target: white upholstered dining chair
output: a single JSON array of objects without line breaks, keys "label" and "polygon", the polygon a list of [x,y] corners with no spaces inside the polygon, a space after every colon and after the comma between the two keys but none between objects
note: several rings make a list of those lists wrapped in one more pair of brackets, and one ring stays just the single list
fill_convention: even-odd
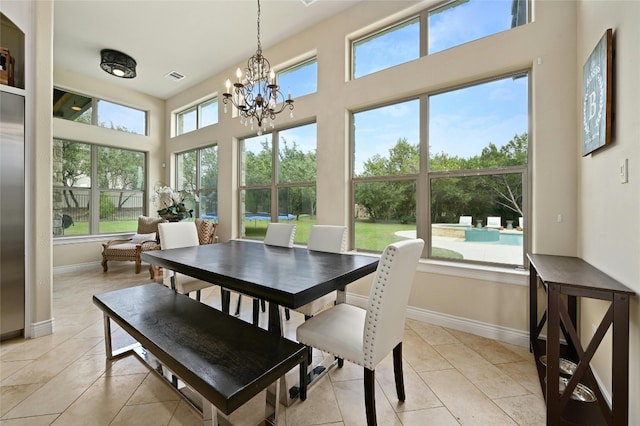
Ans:
[{"label": "white upholstered dining chair", "polygon": [[[346,226],[322,225],[312,225],[308,242],[307,249],[311,251],[317,251],[333,253],[340,253],[344,252],[346,248],[347,230]],[[336,298],[336,290],[299,308],[294,311],[304,314],[306,318],[313,316],[322,310],[335,304]]]},{"label": "white upholstered dining chair", "polygon": [[396,389],[399,401],[405,401],[405,395],[402,368],[402,344],[407,304],[418,261],[424,246],[424,240],[414,239],[394,243],[387,246],[381,256],[371,288],[367,309],[343,303],[334,306],[307,320],[297,328],[297,340],[305,345],[316,348],[333,355],[339,359],[338,365],[342,366],[344,359],[364,367],[364,388],[367,425],[372,426],[377,424],[375,406],[375,368],[392,350]]},{"label": "white upholstered dining chair", "polygon": [[[158,229],[160,240],[161,249],[168,249],[195,246],[199,245],[201,240],[195,222],[169,222],[158,224]],[[172,289],[186,295],[195,291],[197,300],[199,301],[202,289],[213,286],[213,284],[193,278],[188,276],[164,269],[163,273],[164,281],[170,280]]]}]

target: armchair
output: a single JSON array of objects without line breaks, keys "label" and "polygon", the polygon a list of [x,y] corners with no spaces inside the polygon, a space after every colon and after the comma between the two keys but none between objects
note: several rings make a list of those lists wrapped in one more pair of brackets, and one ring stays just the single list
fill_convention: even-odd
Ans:
[{"label": "armchair", "polygon": [[157,238],[158,224],[166,221],[161,218],[143,216],[139,216],[136,234],[132,238],[126,239],[117,239],[111,240],[102,244],[102,265],[104,273],[108,271],[108,261],[131,261],[135,263],[135,274],[140,273],[141,267],[141,260],[140,256],[142,251],[155,250],[160,246]]}]

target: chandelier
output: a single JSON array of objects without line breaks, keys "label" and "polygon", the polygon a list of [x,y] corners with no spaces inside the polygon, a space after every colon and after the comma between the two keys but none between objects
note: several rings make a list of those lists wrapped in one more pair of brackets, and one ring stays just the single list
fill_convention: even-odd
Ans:
[{"label": "chandelier", "polygon": [[[290,117],[293,117],[293,100],[290,95],[285,99],[275,81],[275,72],[271,70],[269,61],[262,54],[262,49],[260,39],[260,0],[258,0],[257,19],[257,52],[248,59],[244,77],[239,67],[236,73],[237,81],[232,84],[230,80],[226,80],[226,91],[223,95],[224,112],[227,113],[227,105],[229,101],[237,108],[240,116],[240,122],[254,130],[254,125],[258,126],[258,135],[262,135],[268,125],[273,128],[276,115],[282,112],[288,107],[290,111]],[[282,99],[281,105],[277,103]]]}]

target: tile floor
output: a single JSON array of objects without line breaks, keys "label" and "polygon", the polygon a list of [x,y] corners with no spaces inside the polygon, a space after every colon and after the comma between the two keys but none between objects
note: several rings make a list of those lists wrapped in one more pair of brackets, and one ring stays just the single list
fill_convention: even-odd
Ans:
[{"label": "tile floor", "polygon": [[[91,297],[96,293],[149,282],[145,267],[140,275],[134,275],[132,263],[113,262],[105,275],[99,267],[54,274],[53,303],[56,333],[36,339],[14,339],[0,343],[0,425],[202,425],[201,417],[172,390],[133,355],[111,362],[105,359],[102,314],[93,304]],[[376,395],[378,423],[382,425],[545,425],[545,408],[532,356],[527,349],[408,319],[403,347],[406,402],[399,404],[395,393],[391,356],[376,368]],[[287,407],[281,406],[278,424],[289,426],[318,425],[366,425],[361,367],[345,362],[344,368],[333,370],[310,389],[307,400]],[[250,423],[251,416],[265,411],[249,407],[233,412],[232,421],[239,424]],[[219,287],[205,291],[204,302],[219,307]],[[292,320],[286,323],[286,335],[295,337],[295,327],[303,318],[292,312]],[[129,339],[120,328],[114,331],[114,348]],[[250,298],[243,297],[242,318],[251,320]],[[265,404],[259,398],[251,404]]]}]

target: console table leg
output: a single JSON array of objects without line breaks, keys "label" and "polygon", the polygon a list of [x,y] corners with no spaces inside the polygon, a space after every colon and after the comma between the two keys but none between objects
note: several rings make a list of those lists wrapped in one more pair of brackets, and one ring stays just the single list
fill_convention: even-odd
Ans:
[{"label": "console table leg", "polygon": [[629,296],[625,294],[615,294],[613,298],[613,326],[612,371],[612,394],[616,396],[612,401],[611,411],[614,425],[628,425],[628,411],[629,399],[628,395],[629,387],[629,377],[628,373],[629,357]]},{"label": "console table leg", "polygon": [[547,310],[548,318],[546,351],[547,358],[546,377],[547,420],[548,424],[553,424],[560,419],[560,408],[559,404],[560,400],[559,387],[559,332],[560,328],[559,311],[559,304],[562,303],[560,296],[560,288],[557,284],[549,283],[548,288],[548,306]]}]

